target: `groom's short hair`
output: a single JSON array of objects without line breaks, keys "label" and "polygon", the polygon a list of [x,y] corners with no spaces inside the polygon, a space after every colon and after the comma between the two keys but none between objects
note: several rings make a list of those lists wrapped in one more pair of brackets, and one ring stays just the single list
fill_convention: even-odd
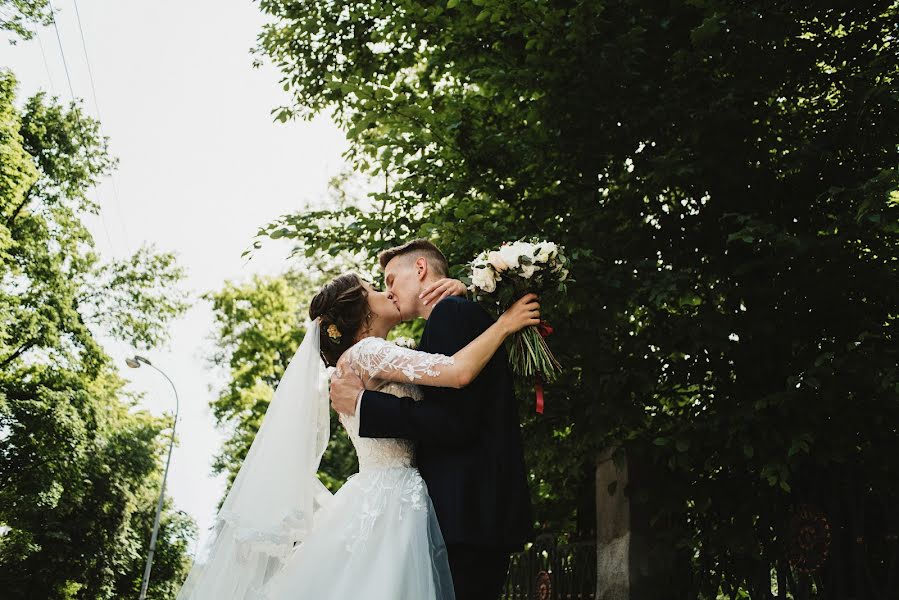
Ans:
[{"label": "groom's short hair", "polygon": [[387,249],[381,252],[378,256],[380,266],[383,271],[387,264],[394,258],[398,256],[407,256],[411,258],[425,257],[428,262],[431,269],[438,275],[446,277],[449,271],[447,259],[441,251],[431,242],[425,239],[418,238],[410,241],[404,244]]}]

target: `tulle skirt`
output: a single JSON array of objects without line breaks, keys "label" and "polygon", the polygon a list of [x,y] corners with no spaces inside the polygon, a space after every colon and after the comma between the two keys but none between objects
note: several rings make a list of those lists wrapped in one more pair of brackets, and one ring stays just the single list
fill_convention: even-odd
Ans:
[{"label": "tulle skirt", "polygon": [[260,597],[265,600],[344,600],[353,599],[378,600],[455,600],[446,549],[426,485],[416,468],[393,467],[361,471],[351,477],[322,512],[316,514],[315,525],[305,540],[294,548],[280,567],[262,587]]}]

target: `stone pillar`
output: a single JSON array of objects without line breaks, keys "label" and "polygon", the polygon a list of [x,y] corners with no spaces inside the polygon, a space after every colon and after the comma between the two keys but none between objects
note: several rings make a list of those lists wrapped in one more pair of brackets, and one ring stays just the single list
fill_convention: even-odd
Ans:
[{"label": "stone pillar", "polygon": [[650,525],[655,506],[650,490],[665,490],[667,472],[655,465],[650,458],[635,451],[625,452],[624,448],[615,446],[606,449],[598,455],[596,473],[597,534],[597,600],[634,600],[683,599],[688,598],[691,573],[691,554],[689,550],[675,548],[672,539],[685,531],[685,517],[681,515],[660,520]]},{"label": "stone pillar", "polygon": [[622,450],[616,446],[602,451],[597,459],[596,478],[597,543],[597,581],[596,600],[630,600],[630,552],[631,540],[629,499],[624,495],[628,480],[627,463]]}]

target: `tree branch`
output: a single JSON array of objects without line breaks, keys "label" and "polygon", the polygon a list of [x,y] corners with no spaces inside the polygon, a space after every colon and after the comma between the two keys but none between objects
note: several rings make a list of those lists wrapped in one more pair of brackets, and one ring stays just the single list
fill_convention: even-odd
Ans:
[{"label": "tree branch", "polygon": [[32,192],[36,185],[35,181],[29,188],[24,197],[22,201],[16,208],[11,215],[7,218],[6,225],[7,228],[10,229],[14,220],[15,220],[20,212],[24,207],[30,201]]},{"label": "tree branch", "polygon": [[7,358],[0,364],[0,368],[5,368],[23,353],[31,348],[36,344],[36,340],[32,340],[27,343],[21,346],[11,355]]}]

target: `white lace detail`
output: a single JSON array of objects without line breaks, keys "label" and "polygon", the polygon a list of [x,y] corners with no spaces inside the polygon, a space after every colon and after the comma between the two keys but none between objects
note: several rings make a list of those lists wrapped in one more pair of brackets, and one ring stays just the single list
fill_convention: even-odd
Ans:
[{"label": "white lace detail", "polygon": [[[398,510],[398,517],[401,521],[410,511],[422,512],[427,510],[424,482],[416,468],[384,468],[373,472],[367,472],[363,475],[355,474],[348,479],[348,483],[355,478],[359,477],[356,482],[363,486],[360,494],[364,499],[358,511],[353,515],[352,534],[347,538],[345,546],[348,552],[352,553],[362,548],[370,536],[378,519],[391,509]],[[399,505],[395,501],[398,497]]]},{"label": "white lace detail", "polygon": [[223,511],[219,513],[216,523],[217,531],[226,526],[232,527],[234,539],[238,542],[238,560],[245,562],[254,558],[260,552],[282,560],[289,554],[293,547],[293,542],[302,538],[308,531],[308,525],[301,510],[297,510],[283,518],[284,530],[277,534],[249,527],[243,526],[239,517],[230,511]]},{"label": "white lace detail", "polygon": [[[359,435],[359,413],[352,416],[340,414],[339,418],[354,445],[359,463],[359,473],[350,477],[346,485],[362,485],[365,491],[359,493],[365,499],[354,517],[353,533],[347,540],[346,547],[348,551],[355,552],[364,545],[379,518],[388,510],[396,510],[396,505],[391,499],[399,496],[399,517],[403,518],[409,511],[420,512],[428,510],[425,484],[414,465],[413,444],[410,440],[387,438],[364,438]],[[375,376],[387,368],[395,368],[404,372],[411,379],[419,378],[418,373],[433,373],[433,366],[452,363],[452,357],[424,353],[398,347],[380,338],[366,338],[351,348],[347,367],[370,376],[366,388],[420,401],[423,397],[422,389],[414,384],[385,381]]]},{"label": "white lace detail", "polygon": [[[400,347],[382,338],[368,337],[351,347],[346,354],[346,368],[350,368],[366,380],[366,389],[381,391],[403,397],[411,397],[418,402],[423,398],[422,390],[414,384],[386,381],[380,376],[392,370],[403,372],[412,382],[423,374],[436,375],[435,366],[454,363],[454,359],[448,356],[423,352]],[[340,420],[349,435],[356,450],[359,462],[360,472],[373,469],[413,466],[413,443],[404,439],[365,438],[359,437],[359,416],[339,415]]]},{"label": "white lace detail", "polygon": [[[358,414],[351,416],[340,414],[339,419],[349,435],[357,454],[360,472],[369,470],[413,466],[413,444],[410,440],[387,438],[364,438],[359,436],[359,418]],[[370,388],[403,397],[411,397],[417,401],[422,399],[421,389],[416,385],[375,380],[370,380]]]},{"label": "white lace detail", "polygon": [[357,343],[349,349],[347,360],[358,373],[363,373],[371,378],[383,379],[386,373],[400,372],[408,378],[410,382],[414,382],[425,374],[435,377],[441,373],[436,367],[443,365],[451,365],[455,362],[453,357],[440,354],[433,354],[410,349],[397,345],[382,338],[374,337],[367,337]]}]

